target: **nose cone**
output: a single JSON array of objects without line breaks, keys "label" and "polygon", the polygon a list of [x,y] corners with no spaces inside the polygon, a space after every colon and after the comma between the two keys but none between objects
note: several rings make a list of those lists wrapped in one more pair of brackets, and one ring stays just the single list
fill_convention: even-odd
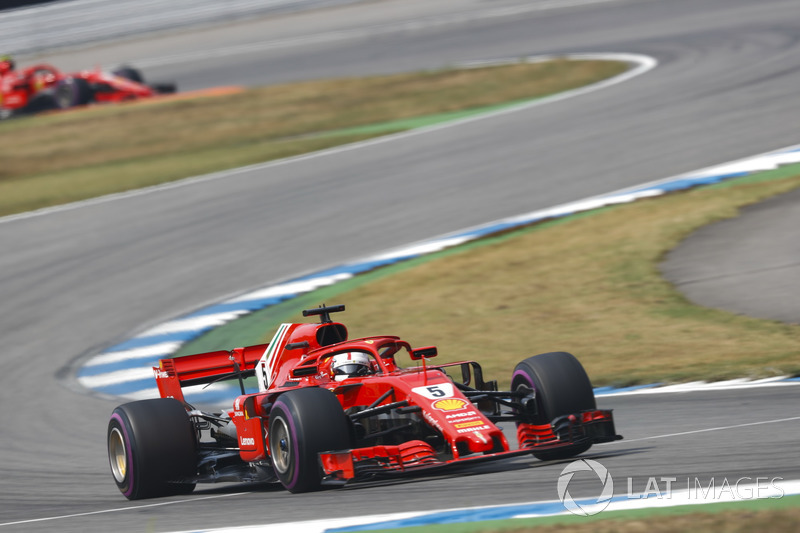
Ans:
[{"label": "nose cone", "polygon": [[[485,424],[478,421],[473,422],[455,423],[454,426],[459,435],[456,439],[455,449],[459,457],[474,453],[495,453],[509,451],[509,445],[507,440],[501,431],[491,423]],[[459,428],[460,425],[469,427],[463,427]]]}]

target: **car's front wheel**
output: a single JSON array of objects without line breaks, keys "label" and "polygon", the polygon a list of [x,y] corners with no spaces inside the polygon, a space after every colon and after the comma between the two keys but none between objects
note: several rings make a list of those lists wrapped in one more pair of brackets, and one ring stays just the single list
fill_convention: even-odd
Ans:
[{"label": "car's front wheel", "polygon": [[109,461],[115,483],[124,496],[130,500],[177,494],[188,494],[194,489],[195,483],[187,480],[196,474],[197,458],[195,430],[183,405],[176,400],[160,398],[133,402],[119,406],[113,412],[108,425],[107,438]]},{"label": "car's front wheel", "polygon": [[[572,354],[564,352],[550,352],[527,358],[517,365],[512,376],[512,390],[535,390],[537,413],[531,420],[532,424],[541,425],[550,424],[555,418],[597,408],[591,383],[582,365]],[[583,443],[548,451],[537,452],[533,455],[542,460],[564,459],[583,453],[591,447],[591,443]]]},{"label": "car's front wheel", "polygon": [[275,401],[270,412],[268,439],[272,464],[276,474],[286,489],[294,493],[305,492],[319,489],[322,477],[322,472],[318,458],[319,452],[349,449],[351,445],[349,421],[335,395],[326,389],[316,388],[306,388],[286,392]]}]

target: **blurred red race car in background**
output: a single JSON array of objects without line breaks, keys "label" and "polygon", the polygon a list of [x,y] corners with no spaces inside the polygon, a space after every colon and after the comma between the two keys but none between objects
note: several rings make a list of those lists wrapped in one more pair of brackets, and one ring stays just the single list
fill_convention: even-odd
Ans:
[{"label": "blurred red race car in background", "polygon": [[176,89],[174,84],[146,84],[140,72],[136,69],[125,66],[108,73],[100,69],[83,71],[76,73],[64,73],[49,64],[38,64],[17,72],[13,59],[6,57],[0,58],[0,118],[36,113],[49,110],[63,109],[98,102],[118,102],[150,97],[160,94],[174,93]]}]

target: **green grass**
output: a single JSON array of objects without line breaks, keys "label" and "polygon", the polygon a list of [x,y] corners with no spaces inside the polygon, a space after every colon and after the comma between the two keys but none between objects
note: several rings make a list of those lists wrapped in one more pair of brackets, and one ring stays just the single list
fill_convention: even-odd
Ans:
[{"label": "green grass", "polygon": [[154,100],[137,105],[99,106],[79,111],[0,122],[0,216],[152,185],[188,177],[296,155],[413,128],[425,123],[448,120],[467,112],[479,113],[498,105],[539,98],[609,78],[629,68],[621,62],[556,60],[543,63],[529,63],[471,69],[454,69],[365,78],[324,80],[256,88],[233,94],[177,100]]},{"label": "green grass", "polygon": [[483,365],[486,375],[505,381],[518,360],[537,353],[562,350],[574,353],[582,361],[595,385],[616,385],[800,374],[800,326],[746,317],[693,305],[661,277],[657,267],[664,255],[690,233],[706,224],[736,215],[739,208],[800,186],[800,166],[737,179],[722,186],[708,187],[560,219],[376,271],[349,282],[322,289],[225,326],[181,349],[182,354],[268,341],[280,321],[304,321],[298,310],[323,303],[346,303],[348,311],[339,317],[349,328],[351,337],[394,333],[417,345],[438,344],[441,361],[475,359]]},{"label": "green grass", "polygon": [[766,531],[777,533],[795,532],[800,519],[800,497],[790,496],[777,499],[764,499],[735,502],[622,511],[604,512],[588,517],[565,515],[548,517],[461,523],[375,530],[384,533],[559,533],[663,533],[704,531],[718,533],[747,533],[755,531]]}]

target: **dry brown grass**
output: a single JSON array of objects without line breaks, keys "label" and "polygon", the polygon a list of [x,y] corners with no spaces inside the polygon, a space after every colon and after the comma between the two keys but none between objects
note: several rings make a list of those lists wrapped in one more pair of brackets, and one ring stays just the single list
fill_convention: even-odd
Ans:
[{"label": "dry brown grass", "polygon": [[335,302],[348,304],[345,319],[352,335],[397,334],[416,344],[438,344],[442,360],[472,359],[480,361],[489,377],[508,378],[516,361],[533,354],[560,350],[572,352],[583,362],[595,385],[796,374],[800,372],[800,327],[750,318],[690,305],[658,272],[657,265],[662,256],[693,230],[711,222],[736,215],[738,207],[799,186],[800,177],[778,181],[739,185],[723,191],[708,188],[618,207],[571,220],[422,264],[337,296]]},{"label": "dry brown grass", "polygon": [[[548,351],[570,350],[583,362],[595,386],[800,374],[800,326],[745,317],[692,305],[659,275],[658,264],[663,256],[692,231],[714,221],[735,216],[739,208],[800,186],[800,176],[790,177],[793,169],[772,172],[766,181],[741,182],[731,187],[698,189],[545,224],[362,275],[350,281],[314,291],[221,327],[182,348],[178,356],[268,341],[280,322],[306,322],[298,311],[324,303],[348,305],[346,313],[335,317],[347,324],[351,337],[385,334],[399,335],[417,346],[437,344],[441,361],[478,360],[488,376],[506,386],[514,365],[524,357]],[[768,181],[778,173],[781,179]]]},{"label": "dry brown grass", "polygon": [[104,106],[77,112],[8,121],[0,125],[0,215],[151,185],[180,178],[303,153],[386,133],[354,134],[337,130],[395,120],[476,108],[523,99],[534,98],[592,83],[624,71],[628,67],[620,62],[559,61],[461,70],[449,70],[357,79],[337,79],[258,88],[238,94],[188,100],[155,102],[140,106]]}]

